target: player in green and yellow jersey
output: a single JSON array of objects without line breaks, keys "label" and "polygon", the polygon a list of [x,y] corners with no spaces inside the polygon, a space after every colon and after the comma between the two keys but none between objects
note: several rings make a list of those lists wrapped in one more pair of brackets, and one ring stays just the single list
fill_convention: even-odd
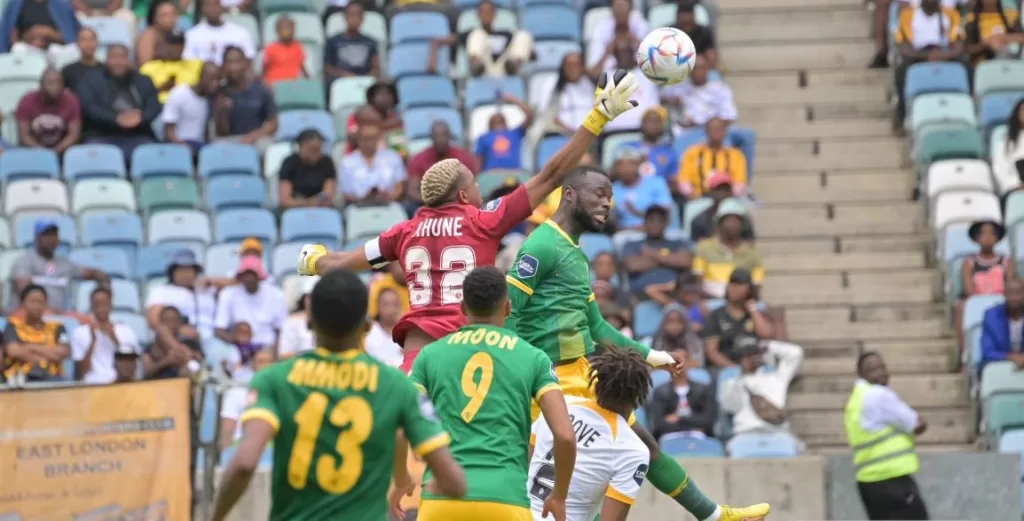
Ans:
[{"label": "player in green and yellow jersey", "polygon": [[[470,272],[463,281],[463,301],[461,306],[470,324],[424,348],[414,364],[411,377],[429,396],[436,405],[444,427],[450,433],[452,454],[465,471],[469,487],[464,498],[456,500],[445,499],[426,491],[418,514],[419,521],[532,521],[526,486],[531,421],[530,402],[537,399],[554,436],[555,485],[544,504],[544,512],[553,514],[557,521],[565,520],[565,502],[575,463],[576,442],[566,405],[549,358],[503,326],[509,309],[504,273],[493,267],[481,267]],[[401,494],[392,493],[393,514],[401,514],[393,509]]]},{"label": "player in green and yellow jersey", "polygon": [[[522,245],[507,278],[512,305],[512,314],[507,326],[525,340],[543,350],[551,358],[565,394],[594,399],[588,375],[590,367],[587,356],[592,355],[597,344],[637,350],[651,366],[668,366],[675,370],[683,370],[683,360],[663,352],[654,351],[622,334],[603,319],[592,292],[589,261],[579,246],[579,236],[585,232],[601,232],[611,209],[612,185],[607,173],[593,167],[578,167],[566,177],[559,206],[554,216],[534,230]],[[651,463],[647,477],[656,488],[674,499],[701,521],[760,521],[770,512],[766,503],[742,509],[718,505],[705,496],[674,459],[661,455],[657,441],[631,417],[630,424],[651,451]]]},{"label": "player in green and yellow jersey", "polygon": [[270,521],[318,521],[328,519],[357,519],[361,521],[386,521],[388,509],[387,492],[396,463],[396,432],[401,428],[433,473],[438,490],[447,496],[460,497],[466,492],[465,477],[447,447],[450,440],[437,419],[432,404],[402,373],[373,359],[362,350],[363,339],[369,328],[366,318],[368,299],[366,288],[357,275],[340,269],[324,276],[310,293],[311,321],[319,348],[271,366],[255,374],[250,384],[247,409],[240,418],[244,432],[236,454],[225,470],[212,519],[222,521],[244,492],[269,441],[274,441]]}]

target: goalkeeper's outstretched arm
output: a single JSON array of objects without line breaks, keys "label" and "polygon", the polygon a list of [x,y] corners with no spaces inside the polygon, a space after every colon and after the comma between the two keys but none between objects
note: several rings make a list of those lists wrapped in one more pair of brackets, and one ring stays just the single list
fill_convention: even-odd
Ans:
[{"label": "goalkeeper's outstretched arm", "polygon": [[629,338],[605,321],[595,300],[591,297],[587,310],[587,316],[592,338],[596,344],[608,345],[638,351],[649,365],[656,367],[678,365],[680,361],[667,352],[653,350],[639,342]]}]

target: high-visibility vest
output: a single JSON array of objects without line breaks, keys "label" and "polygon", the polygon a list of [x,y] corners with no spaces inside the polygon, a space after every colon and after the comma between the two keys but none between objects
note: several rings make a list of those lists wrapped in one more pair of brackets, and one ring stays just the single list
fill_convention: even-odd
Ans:
[{"label": "high-visibility vest", "polygon": [[891,427],[872,432],[861,428],[861,414],[864,397],[872,385],[860,380],[855,386],[845,407],[844,416],[845,429],[853,455],[853,460],[856,470],[856,481],[868,483],[881,481],[917,473],[920,465],[915,449],[914,436]]}]

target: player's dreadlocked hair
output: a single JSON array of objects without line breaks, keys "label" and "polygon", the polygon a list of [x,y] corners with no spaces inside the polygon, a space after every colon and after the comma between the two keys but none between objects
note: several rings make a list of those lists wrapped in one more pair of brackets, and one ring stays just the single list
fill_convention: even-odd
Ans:
[{"label": "player's dreadlocked hair", "polygon": [[425,205],[429,207],[435,207],[448,202],[456,189],[460,180],[464,166],[459,160],[450,158],[441,160],[430,167],[422,177],[420,187],[422,199]]},{"label": "player's dreadlocked hair", "polygon": [[606,347],[602,353],[591,359],[590,379],[594,388],[598,404],[607,409],[614,410],[633,410],[643,406],[652,383],[647,364],[637,351],[610,347]]}]

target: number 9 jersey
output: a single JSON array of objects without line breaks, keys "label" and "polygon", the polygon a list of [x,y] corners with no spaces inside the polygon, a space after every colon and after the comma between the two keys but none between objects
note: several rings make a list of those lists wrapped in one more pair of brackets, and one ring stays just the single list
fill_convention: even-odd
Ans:
[{"label": "number 9 jersey", "polygon": [[409,290],[410,309],[393,329],[393,340],[403,347],[406,335],[412,327],[421,329],[434,339],[439,339],[466,324],[461,310],[463,278],[476,267],[493,265],[503,237],[532,214],[532,210],[525,187],[521,186],[506,196],[490,201],[480,208],[458,203],[450,203],[436,207],[421,207],[411,219],[396,225],[365,244],[366,257],[375,269],[397,260],[401,263]]}]

